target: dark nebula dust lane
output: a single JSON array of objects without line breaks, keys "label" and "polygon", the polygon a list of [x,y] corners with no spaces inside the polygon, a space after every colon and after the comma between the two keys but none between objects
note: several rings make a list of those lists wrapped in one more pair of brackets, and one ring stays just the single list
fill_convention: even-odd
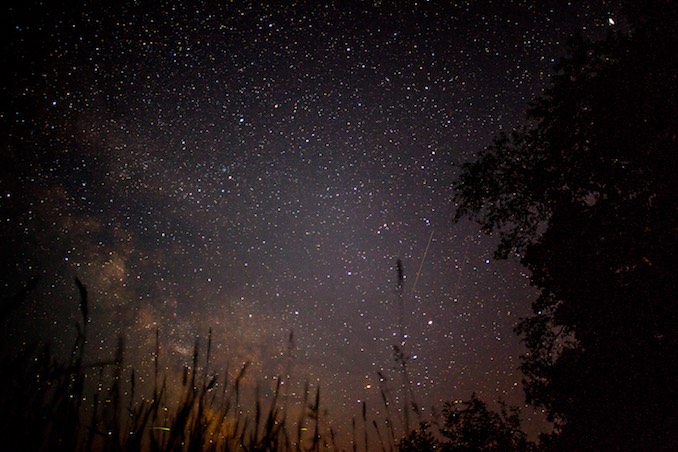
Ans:
[{"label": "dark nebula dust lane", "polygon": [[[553,63],[564,54],[567,37],[576,32],[598,36],[621,24],[614,1],[583,6],[564,2],[416,2],[400,8],[378,0],[341,6],[287,3],[281,7],[250,2],[173,2],[79,6],[11,4],[4,26],[3,145],[0,187],[3,293],[14,294],[35,274],[41,279],[28,304],[13,312],[4,328],[12,348],[34,340],[49,341],[66,351],[71,345],[78,313],[76,275],[88,288],[91,301],[91,359],[110,357],[120,334],[127,338],[126,363],[149,373],[156,329],[160,330],[165,368],[171,372],[190,362],[195,337],[212,328],[216,368],[252,361],[252,380],[271,381],[287,368],[290,331],[294,338],[290,382],[301,387],[306,380],[321,387],[328,414],[342,438],[350,434],[350,418],[359,414],[363,400],[374,414],[381,408],[378,372],[390,379],[395,398],[400,397],[392,348],[399,340],[396,260],[403,262],[405,352],[411,356],[410,374],[417,403],[427,412],[448,400],[464,400],[474,391],[489,401],[501,398],[514,405],[524,405],[518,358],[523,348],[512,329],[535,297],[526,273],[516,262],[493,260],[494,240],[466,221],[454,225],[451,185],[461,165],[490,143],[494,134],[520,123],[529,101],[546,86]],[[540,415],[525,411],[532,432],[545,427]]]}]

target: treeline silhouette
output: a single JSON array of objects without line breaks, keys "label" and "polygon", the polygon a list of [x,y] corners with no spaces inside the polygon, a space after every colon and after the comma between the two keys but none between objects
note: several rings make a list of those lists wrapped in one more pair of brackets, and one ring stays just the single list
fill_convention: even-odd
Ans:
[{"label": "treeline silhouette", "polygon": [[557,64],[550,88],[530,106],[526,124],[498,137],[476,160],[465,165],[456,184],[457,219],[468,216],[477,220],[486,231],[500,235],[499,257],[517,256],[532,273],[531,282],[541,291],[530,318],[523,319],[516,329],[528,348],[521,365],[528,404],[544,410],[555,427],[553,433],[542,438],[542,450],[678,450],[678,382],[676,375],[678,309],[676,251],[678,247],[678,43],[676,27],[678,5],[670,1],[644,2],[626,1],[625,6],[630,29],[627,33],[612,32],[604,39],[593,42],[578,36],[571,39],[569,55]]}]

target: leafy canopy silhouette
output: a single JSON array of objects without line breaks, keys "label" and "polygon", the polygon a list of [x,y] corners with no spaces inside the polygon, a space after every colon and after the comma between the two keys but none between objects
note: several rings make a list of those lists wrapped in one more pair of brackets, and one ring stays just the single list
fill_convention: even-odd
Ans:
[{"label": "leafy canopy silhouette", "polygon": [[508,407],[505,403],[500,402],[500,412],[496,412],[489,409],[486,404],[473,393],[468,401],[453,403],[446,403],[443,410],[444,425],[439,429],[440,440],[430,431],[431,427],[430,423],[422,422],[417,430],[413,431],[399,443],[398,448],[399,452],[439,450],[453,452],[502,451],[515,451],[528,452],[536,449],[536,445],[527,440],[526,434],[521,430],[519,410],[515,407]]},{"label": "leafy canopy silhouette", "polygon": [[465,164],[456,183],[457,220],[465,216],[477,220],[485,231],[500,235],[497,256],[507,258],[514,253],[532,273],[532,282],[541,292],[533,307],[534,315],[521,321],[517,328],[528,349],[521,362],[528,403],[544,410],[556,426],[549,445],[562,450],[662,450],[676,448],[678,386],[673,366],[678,356],[676,336],[678,321],[675,251],[678,246],[678,41],[674,24],[678,7],[664,1],[642,8],[632,1],[625,4],[630,18],[630,33],[612,33],[596,43],[577,36],[571,40],[569,55],[556,66],[551,87],[529,107],[526,124],[498,137],[475,161]]}]

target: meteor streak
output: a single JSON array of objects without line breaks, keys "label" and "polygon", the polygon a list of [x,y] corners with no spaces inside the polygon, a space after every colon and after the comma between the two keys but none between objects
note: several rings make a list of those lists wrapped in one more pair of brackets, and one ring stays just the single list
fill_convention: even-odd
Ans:
[{"label": "meteor streak", "polygon": [[421,260],[420,265],[415,278],[411,292],[410,297],[412,297],[416,289],[416,286],[425,260],[431,243],[434,232],[433,230],[432,230],[424,253]]}]

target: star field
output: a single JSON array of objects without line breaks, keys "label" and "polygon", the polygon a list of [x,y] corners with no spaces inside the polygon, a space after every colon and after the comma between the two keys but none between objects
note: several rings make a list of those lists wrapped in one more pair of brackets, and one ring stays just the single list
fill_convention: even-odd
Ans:
[{"label": "star field", "polygon": [[[32,304],[13,316],[6,332],[14,345],[28,337],[52,341],[68,349],[78,314],[74,275],[89,287],[92,301],[92,353],[111,354],[118,334],[126,336],[129,365],[150,365],[156,327],[160,332],[166,368],[171,372],[190,362],[194,340],[212,328],[217,368],[252,361],[252,380],[271,381],[291,369],[290,384],[302,385],[305,380],[322,388],[325,408],[342,441],[350,437],[350,418],[359,414],[363,400],[375,417],[381,408],[378,371],[388,377],[395,398],[400,397],[392,348],[399,340],[395,261],[403,260],[406,344],[413,391],[426,416],[445,401],[467,399],[473,390],[489,402],[501,398],[514,405],[524,405],[518,359],[523,349],[512,329],[535,297],[524,269],[514,262],[493,260],[494,239],[481,234],[474,223],[452,224],[451,184],[461,165],[490,143],[494,134],[522,122],[527,105],[546,85],[553,64],[565,51],[565,41],[571,33],[600,34],[621,22],[611,1],[587,6],[564,2],[410,2],[397,6],[384,2],[353,2],[348,6],[289,3],[279,6],[242,2],[203,2],[78,6],[60,10],[42,4],[10,7],[3,53],[8,55],[4,81],[2,183],[3,291],[13,294],[33,273],[42,275]],[[545,428],[539,415],[524,410],[532,432]],[[294,332],[292,359],[288,359],[288,336]]]}]

